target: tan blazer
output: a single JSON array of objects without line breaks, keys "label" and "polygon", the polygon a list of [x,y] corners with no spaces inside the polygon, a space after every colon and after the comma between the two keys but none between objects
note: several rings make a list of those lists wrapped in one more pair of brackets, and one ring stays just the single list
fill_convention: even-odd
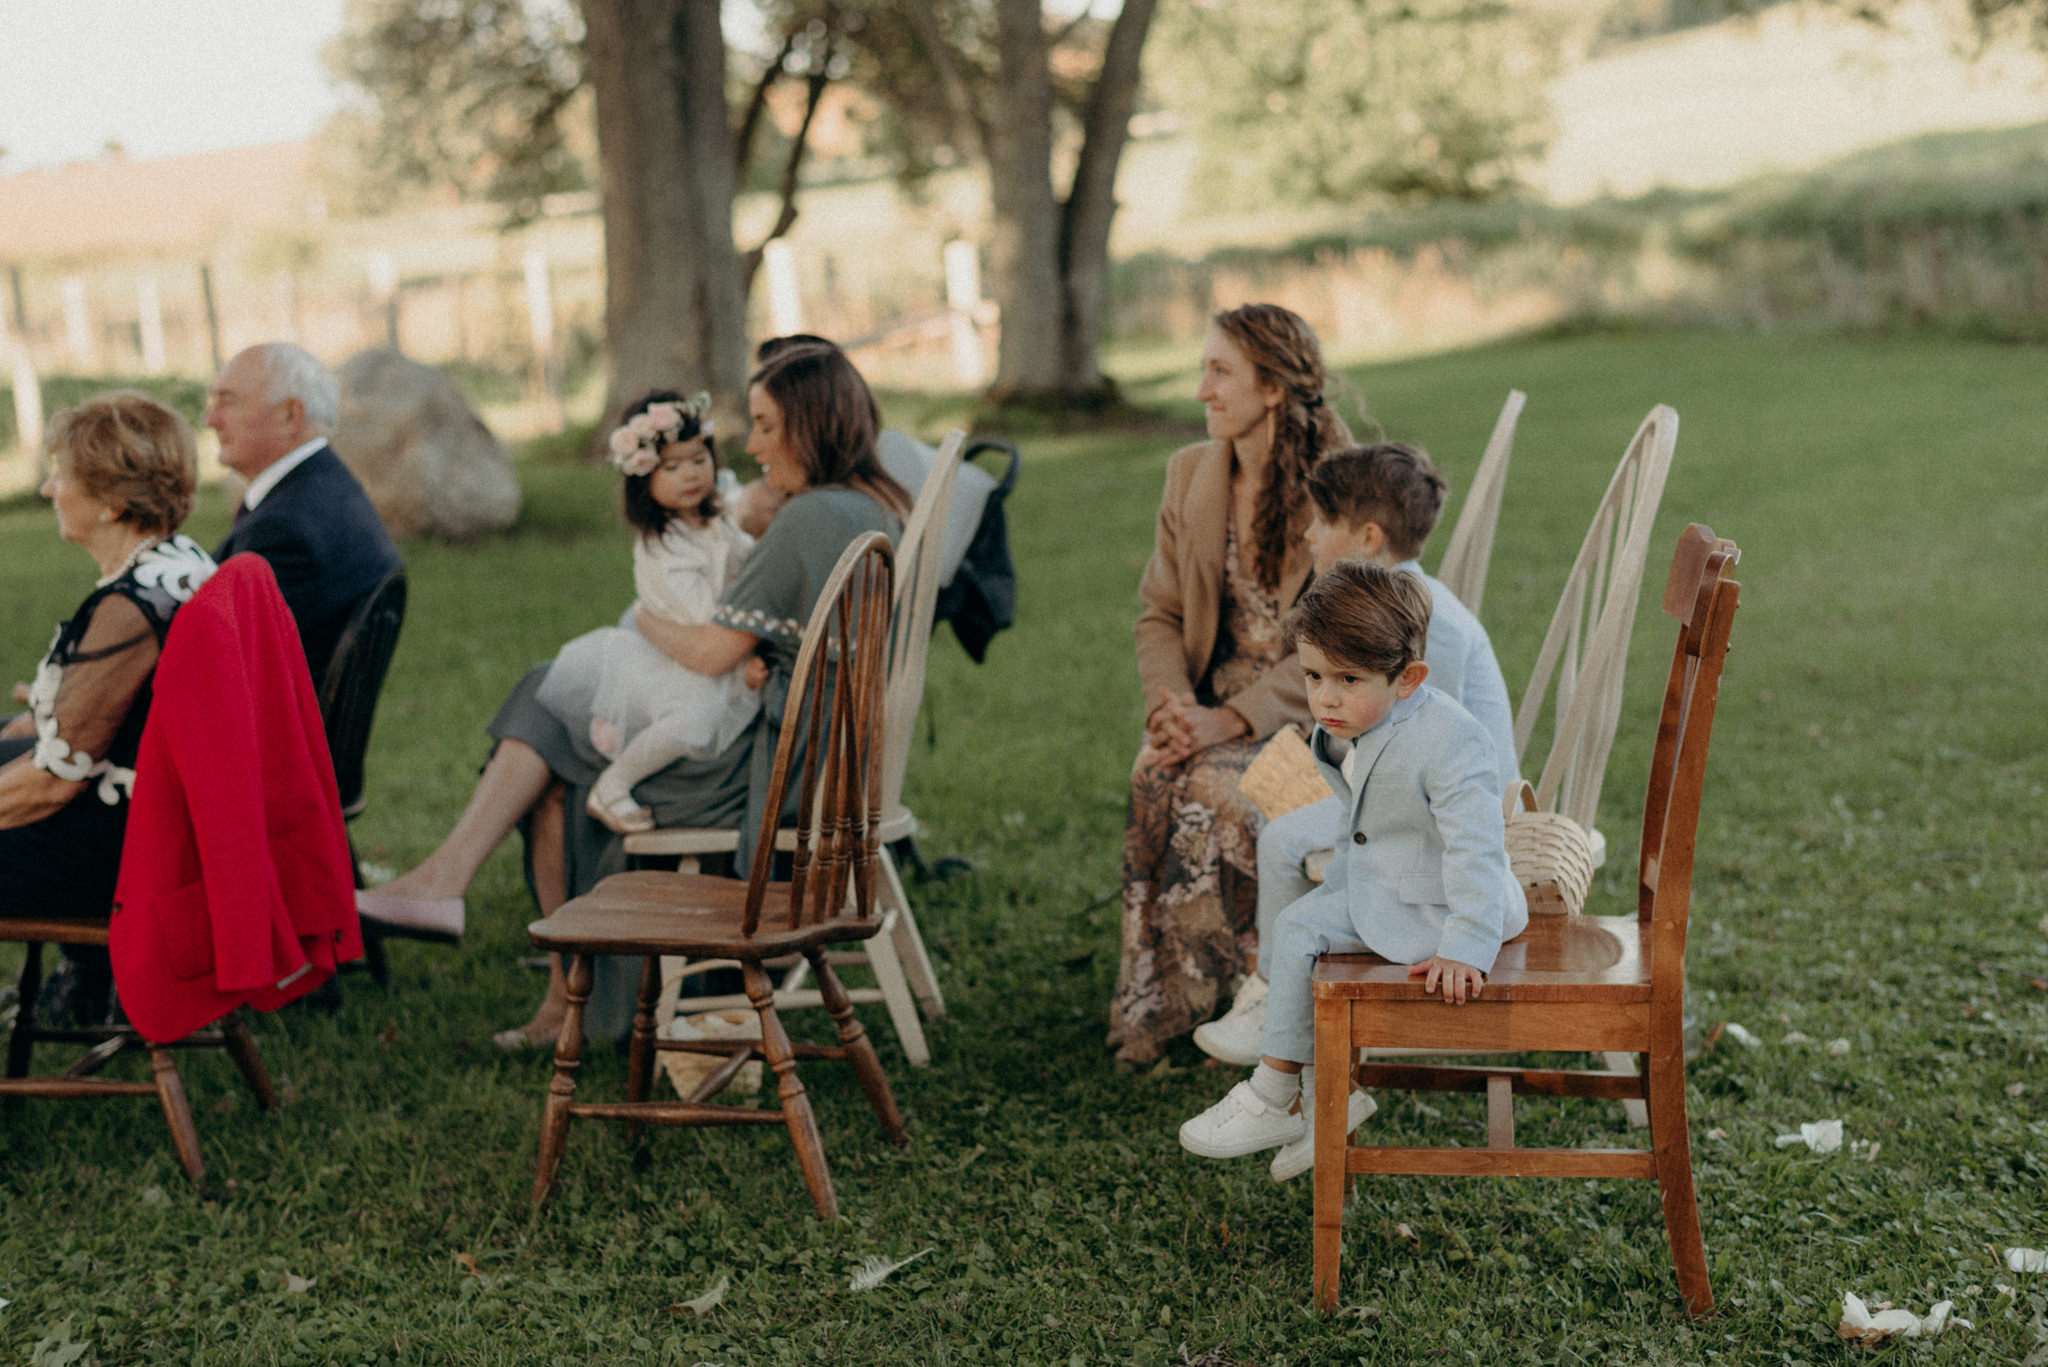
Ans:
[{"label": "tan blazer", "polygon": [[[1155,547],[1139,585],[1142,610],[1135,624],[1137,661],[1148,715],[1167,695],[1191,693],[1213,654],[1219,629],[1232,460],[1227,442],[1208,441],[1183,448],[1171,457],[1157,523]],[[1291,645],[1286,657],[1255,684],[1227,701],[1251,724],[1253,739],[1264,739],[1289,722],[1309,727],[1304,677]],[[1279,596],[1283,612],[1291,607],[1309,582],[1312,566],[1310,552],[1298,535],[1291,536],[1283,566]]]}]

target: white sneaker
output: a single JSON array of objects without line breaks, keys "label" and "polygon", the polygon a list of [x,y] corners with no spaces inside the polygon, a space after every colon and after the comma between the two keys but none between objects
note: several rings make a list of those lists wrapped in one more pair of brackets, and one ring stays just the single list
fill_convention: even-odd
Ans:
[{"label": "white sneaker", "polygon": [[1301,1114],[1268,1105],[1253,1090],[1248,1082],[1240,1082],[1215,1105],[1183,1124],[1178,1134],[1183,1147],[1191,1153],[1210,1158],[1232,1158],[1291,1143],[1302,1135],[1305,1123]]},{"label": "white sneaker", "polygon": [[1253,1066],[1260,1062],[1263,1024],[1269,987],[1266,980],[1254,974],[1245,979],[1227,1013],[1222,1017],[1199,1026],[1193,1033],[1194,1043],[1210,1056],[1226,1063],[1242,1066]]},{"label": "white sneaker", "polygon": [[[1275,1155],[1271,1164],[1271,1175],[1276,1182],[1284,1182],[1311,1170],[1314,1162],[1314,1129],[1312,1115],[1302,1137],[1285,1145]],[[1376,1110],[1376,1103],[1365,1091],[1353,1089],[1348,1100],[1346,1131],[1347,1135],[1360,1127]],[[1313,1107],[1313,1098],[1304,1098],[1304,1106]]]}]

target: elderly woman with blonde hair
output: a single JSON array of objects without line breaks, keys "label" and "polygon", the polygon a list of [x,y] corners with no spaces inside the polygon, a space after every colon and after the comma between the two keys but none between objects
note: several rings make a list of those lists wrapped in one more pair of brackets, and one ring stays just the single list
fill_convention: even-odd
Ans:
[{"label": "elderly woman with blonde hair", "polygon": [[[198,468],[192,428],[177,413],[139,392],[115,391],[93,397],[55,416],[46,443],[55,463],[40,493],[54,505],[59,536],[89,553],[100,573],[72,616],[60,625],[30,684],[15,691],[29,709],[0,728],[0,915],[85,920],[109,915],[124,836],[135,760],[149,705],[154,670],[173,616],[213,571],[213,560],[178,530],[192,506]],[[104,960],[79,959],[89,1016],[105,993]]]}]

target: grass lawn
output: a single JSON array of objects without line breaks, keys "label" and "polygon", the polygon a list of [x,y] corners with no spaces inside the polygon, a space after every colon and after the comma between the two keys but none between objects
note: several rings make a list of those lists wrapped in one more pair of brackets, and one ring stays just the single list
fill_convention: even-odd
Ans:
[{"label": "grass lawn", "polygon": [[[884,1143],[850,1076],[820,1066],[808,1074],[846,1216],[818,1224],[780,1129],[656,1133],[638,1153],[611,1126],[574,1129],[556,1200],[538,1216],[526,1204],[548,1061],[493,1051],[488,1032],[526,1017],[540,980],[516,964],[530,912],[509,845],[475,883],[464,950],[398,944],[390,991],[353,976],[338,1016],[297,1008],[257,1021],[262,1050],[291,1103],[258,1114],[220,1057],[186,1063],[214,1191],[185,1184],[153,1104],[24,1102],[0,1116],[0,1358],[57,1362],[1583,1363],[1838,1362],[1854,1355],[1833,1332],[1843,1291],[1924,1311],[1945,1298],[1976,1328],[1895,1352],[1916,1362],[2048,1362],[2048,1280],[2004,1271],[2006,1246],[2048,1247],[2048,868],[2041,668],[2048,659],[2043,353],[1967,343],[1645,335],[1530,341],[1350,374],[1388,431],[1426,444],[1462,488],[1508,387],[1529,391],[1484,612],[1517,696],[1584,522],[1638,419],[1660,399],[1683,415],[1659,539],[1698,519],[1742,544],[1745,599],[1726,673],[1701,831],[1690,967],[1700,1025],[1741,1022],[1761,1045],[1721,1036],[1690,1069],[1694,1154],[1717,1313],[1684,1319],[1651,1183],[1368,1179],[1347,1222],[1343,1317],[1309,1311],[1310,1183],[1273,1186],[1260,1159],[1213,1164],[1183,1154],[1173,1131],[1232,1082],[1184,1044],[1148,1075],[1119,1074],[1100,1042],[1118,958],[1118,860],[1127,768],[1141,721],[1128,633],[1166,454],[1197,428],[1190,371],[1157,382],[1166,418],[1121,432],[1032,436],[1011,516],[1022,616],[981,668],[939,640],[908,787],[930,853],[971,857],[973,875],[912,890],[952,1013],[931,1025],[934,1067],[907,1069],[879,1010],[868,1013],[915,1140],[901,1152]],[[414,606],[382,706],[358,841],[367,857],[401,867],[427,851],[459,810],[485,746],[480,728],[517,674],[573,633],[614,617],[631,590],[607,471],[532,462],[520,528],[471,548],[409,544]],[[0,507],[0,669],[23,678],[93,574],[37,503]],[[1613,850],[1594,909],[1620,910],[1669,636],[1652,565],[1602,812]],[[1427,1139],[1483,1143],[1479,1100],[1385,1098],[1377,1125]],[[1523,1103],[1524,1142],[1605,1145],[1623,1137],[1617,1106]],[[1772,1140],[1816,1118],[1841,1118],[1855,1147],[1822,1157]],[[861,1259],[933,1251],[872,1292],[847,1289]],[[592,1093],[622,1086],[623,1058],[600,1050],[583,1072]],[[190,529],[210,543],[227,514],[210,490]],[[906,397],[889,405],[899,423],[941,411]],[[682,1304],[723,1284],[723,1302],[700,1314]]]}]

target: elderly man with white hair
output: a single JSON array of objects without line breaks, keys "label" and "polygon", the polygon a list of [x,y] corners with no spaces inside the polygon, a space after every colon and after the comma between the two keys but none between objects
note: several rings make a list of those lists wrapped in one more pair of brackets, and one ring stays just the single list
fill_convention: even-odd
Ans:
[{"label": "elderly man with white hair", "polygon": [[339,388],[332,374],[313,355],[290,343],[265,343],[241,351],[223,369],[211,389],[205,421],[220,437],[222,463],[250,480],[230,533],[213,554],[218,562],[245,550],[268,561],[297,625],[316,687],[323,677],[350,613],[401,561],[387,531],[359,483],[328,444],[339,409]]}]

